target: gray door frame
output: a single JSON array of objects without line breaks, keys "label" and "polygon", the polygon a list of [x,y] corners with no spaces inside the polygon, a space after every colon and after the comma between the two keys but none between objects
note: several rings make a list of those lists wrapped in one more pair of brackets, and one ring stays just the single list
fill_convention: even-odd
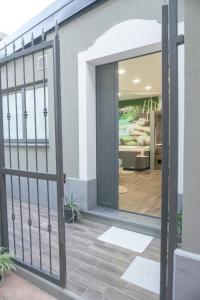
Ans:
[{"label": "gray door frame", "polygon": [[[112,208],[119,209],[119,195],[118,191],[119,179],[119,164],[118,160],[119,156],[118,153],[119,149],[119,145],[118,116],[118,91],[119,93],[118,86],[118,63],[124,60],[127,60],[141,57],[157,53],[159,53],[163,50],[159,50],[151,51],[143,53],[137,53],[137,55],[130,57],[117,61],[110,63],[102,65],[97,65],[96,70],[100,67],[100,68],[107,65],[115,65],[116,70],[115,75],[115,83],[116,81],[114,95],[115,93],[115,120],[113,123],[113,130],[115,138],[116,143],[115,144],[115,148],[113,152],[113,156],[115,161],[115,169],[113,170],[115,174],[116,180],[114,181],[115,187],[115,201],[113,201],[113,205]],[[96,133],[97,131],[97,148],[96,152],[97,156],[97,204],[101,205],[98,201],[98,178],[99,174],[98,167],[98,158],[100,154],[100,150],[98,146],[98,137],[99,133],[98,124],[98,105],[96,105],[97,128]],[[98,78],[96,75],[96,91],[100,88],[98,84]],[[140,215],[144,215],[133,211],[132,213]],[[96,101],[98,101],[98,92],[97,92],[96,97]],[[151,217],[153,216],[147,215],[144,216],[147,216]]]},{"label": "gray door frame", "polygon": [[[114,62],[103,65],[96,66],[96,123],[97,149],[96,153],[97,161],[97,204],[108,207],[118,209],[118,181],[119,179],[117,175],[119,170],[118,155],[118,146],[119,142],[118,133],[118,92],[118,62]],[[110,80],[113,81],[113,85],[114,89],[110,96],[110,101],[113,105],[113,109],[114,110],[110,111],[111,115],[110,124],[102,124],[102,120],[104,116],[101,114],[106,108],[101,98],[101,94],[100,90],[102,87],[100,82],[104,79],[101,77],[106,75],[101,72],[110,72]],[[111,144],[104,144],[104,139],[103,135],[107,132],[106,125],[110,125],[113,133],[110,138]],[[110,177],[107,177],[108,173],[104,172],[105,166],[109,166],[109,162],[113,168],[110,169]],[[105,191],[106,187],[108,188],[107,192]],[[107,154],[111,156],[107,157]]]}]

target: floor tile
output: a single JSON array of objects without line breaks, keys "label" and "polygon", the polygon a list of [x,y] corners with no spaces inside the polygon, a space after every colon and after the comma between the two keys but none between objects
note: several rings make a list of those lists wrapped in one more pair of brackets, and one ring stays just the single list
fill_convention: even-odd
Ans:
[{"label": "floor tile", "polygon": [[99,240],[124,248],[134,251],[134,252],[143,253],[144,251],[151,242],[153,239],[153,237],[138,233],[137,233],[123,229],[118,228],[113,226],[97,238]]},{"label": "floor tile", "polygon": [[157,262],[152,260],[137,256],[122,276],[121,279],[122,279],[140,287],[155,293],[159,294],[160,288],[160,263]]}]

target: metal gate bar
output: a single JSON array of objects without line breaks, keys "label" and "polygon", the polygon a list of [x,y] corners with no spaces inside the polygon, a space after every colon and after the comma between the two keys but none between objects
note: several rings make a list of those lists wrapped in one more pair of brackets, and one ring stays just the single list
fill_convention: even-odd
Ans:
[{"label": "metal gate bar", "polygon": [[[48,115],[46,96],[46,80],[45,67],[43,67],[43,83],[44,101],[44,111],[43,109],[45,124],[45,154],[46,158],[45,162],[46,166],[46,172],[48,173],[48,154],[47,135],[47,113]],[[51,244],[51,222],[50,207],[49,186],[49,182],[48,180],[46,181],[47,187],[47,198],[48,216],[48,225],[49,243],[49,262],[50,274],[52,274],[52,263]],[[45,64],[45,53],[43,49],[42,51],[43,65]],[[43,42],[45,38],[44,32],[43,30],[42,38]]]},{"label": "metal gate bar", "polygon": [[65,237],[65,224],[63,215],[64,215],[63,211],[64,199],[64,188],[63,159],[62,136],[62,122],[61,115],[62,117],[61,106],[61,90],[60,67],[60,47],[58,31],[58,24],[56,27],[56,33],[54,41],[54,57],[54,96],[55,106],[54,104],[55,110],[55,132],[61,133],[55,135],[56,143],[56,159],[57,177],[58,175],[57,182],[57,199],[61,199],[58,202],[58,225],[59,237],[60,237],[59,241],[60,245],[59,249],[60,269],[60,274],[61,286],[65,287],[66,281],[66,260]]},{"label": "metal gate bar", "polygon": [[[0,177],[0,192],[1,200],[0,204],[1,214],[1,223],[2,221],[1,228],[1,246],[3,246],[7,248],[9,247],[8,234],[8,229],[7,210],[6,191],[6,187],[5,176],[1,172]],[[0,169],[4,168],[5,167],[5,163],[4,144],[4,136],[2,128],[3,130],[3,117],[2,119],[3,113],[3,105],[2,101],[1,84],[2,80],[1,79],[1,71],[0,74]]]},{"label": "metal gate bar", "polygon": [[19,175],[21,177],[26,177],[38,179],[48,179],[49,181],[53,181],[57,180],[57,176],[56,174],[46,173],[36,172],[20,170],[16,169],[3,168],[0,170],[0,174],[11,175],[15,176]]},{"label": "metal gate bar", "polygon": [[[23,78],[23,85],[24,85],[23,89],[23,93],[24,101],[23,100],[24,106],[24,119],[25,139],[26,157],[26,169],[28,172],[29,168],[28,151],[27,128],[27,122],[28,114],[27,110],[26,93],[26,80],[25,76],[26,72],[25,65],[25,58],[26,57],[22,56]],[[27,177],[27,185],[28,191],[27,189],[28,197],[28,212],[29,216],[28,220],[29,232],[30,252],[30,255],[31,265],[33,264],[32,249],[32,228],[31,230],[32,222],[31,215],[30,192],[30,184],[29,177]],[[39,230],[39,237],[40,235],[40,222],[38,218]],[[22,47],[24,50],[24,41],[22,37]],[[41,261],[41,257],[40,255],[40,259]],[[40,247],[41,249],[41,244]]]},{"label": "metal gate bar", "polygon": [[184,35],[178,35],[178,7],[177,0],[169,0],[169,4],[162,5],[162,84],[163,114],[163,155],[162,159],[163,163],[162,170],[162,209],[161,232],[161,267],[160,290],[160,300],[173,300],[174,269],[174,252],[177,246],[176,236],[177,232],[176,224],[178,203],[178,122],[178,46],[184,44]]},{"label": "metal gate bar", "polygon": [[[19,149],[19,136],[18,119],[18,106],[17,91],[16,84],[17,86],[16,68],[16,59],[14,59],[14,85],[15,101],[15,105],[16,123],[16,128],[17,146],[17,164],[19,170],[20,168]],[[22,258],[24,262],[24,244],[23,227],[23,222],[22,209],[22,205],[21,188],[21,178],[22,177],[18,176],[19,194],[20,211],[20,215],[21,233],[22,253]],[[13,51],[15,51],[15,45],[13,42]],[[8,89],[8,87],[6,88]],[[10,91],[6,91],[8,92]]]},{"label": "metal gate bar", "polygon": [[169,172],[169,84],[168,80],[169,76],[168,46],[168,5],[163,5],[162,8],[162,137],[163,141],[162,152],[162,189],[161,226],[161,261],[160,284],[160,300],[166,300],[167,284],[167,252],[168,240],[167,242],[168,234],[168,200],[169,178],[168,174]]},{"label": "metal gate bar", "polygon": [[[6,84],[6,89],[2,90],[0,84],[0,122],[1,127],[0,134],[0,153],[1,157],[0,164],[0,181],[1,203],[1,220],[3,229],[2,234],[2,240],[3,246],[9,249],[8,229],[7,208],[6,183],[5,177],[10,175],[11,189],[11,200],[14,252],[16,262],[31,271],[64,287],[66,283],[66,263],[65,240],[65,226],[63,214],[64,184],[62,149],[62,131],[61,108],[60,75],[60,54],[58,30],[56,25],[56,33],[54,41],[50,41],[46,42],[44,31],[42,31],[41,40],[40,44],[35,45],[33,34],[30,47],[25,49],[24,41],[22,37],[22,49],[16,53],[14,42],[13,45],[13,54],[7,56],[7,50],[5,45],[5,57],[0,60],[1,74],[3,65],[5,66]],[[54,91],[55,130],[56,175],[49,173],[48,158],[48,128],[47,123],[48,113],[46,89],[45,52],[48,49],[52,49],[53,57]],[[36,82],[35,73],[35,53],[42,52],[43,69],[41,82],[43,89],[43,108],[44,132],[45,156],[45,172],[39,172],[38,163],[38,153],[37,120]],[[28,121],[29,113],[27,105],[27,89],[28,85],[26,81],[26,70],[25,57],[30,56],[32,60],[32,77],[34,116],[34,141],[35,157],[35,171],[29,171],[28,130]],[[57,192],[57,209],[59,256],[60,275],[58,276],[53,273],[52,268],[51,221],[49,185],[49,181],[56,182]],[[48,223],[47,227],[48,235],[48,245],[49,271],[43,264],[42,242],[41,231],[41,222],[39,180],[46,180],[47,206],[47,215]],[[18,101],[17,70],[16,63],[17,59],[22,59],[23,84],[20,85],[23,90],[22,97],[23,109],[23,123],[25,147],[25,169],[21,170],[19,144]],[[8,70],[8,64],[13,61],[14,85],[13,91],[15,100],[16,136],[17,156],[17,169],[12,169],[12,151],[11,128],[10,97],[10,92]],[[37,213],[38,234],[39,242],[39,267],[34,265],[33,258],[32,221],[31,200],[32,196],[30,192],[30,179],[36,179]],[[17,257],[16,253],[15,216],[15,210],[13,190],[13,176],[18,178],[19,199],[22,258]],[[28,219],[27,221],[28,227],[30,263],[25,259],[24,230],[23,226],[24,222],[23,217],[23,210],[21,186],[21,177],[26,178],[27,188]],[[5,166],[4,141],[5,143],[3,124],[3,91],[6,95],[7,100],[8,147],[9,161],[9,168]],[[0,83],[2,82],[0,77]]]},{"label": "metal gate bar", "polygon": [[[12,160],[11,149],[10,132],[10,121],[11,117],[10,110],[10,105],[9,100],[10,102],[8,91],[6,92],[7,100],[7,113],[8,131],[8,135],[9,153],[9,167],[12,168]],[[16,256],[16,249],[15,232],[15,219],[14,206],[13,189],[13,179],[12,175],[10,176],[11,182],[11,192],[12,210],[12,217],[13,231],[14,249],[14,253]],[[8,89],[8,67],[6,63],[6,89]],[[7,49],[5,46],[5,55],[7,55]]]},{"label": "metal gate bar", "polygon": [[170,101],[170,154],[169,161],[170,159],[169,180],[169,230],[168,253],[168,275],[167,279],[168,283],[168,291],[167,295],[169,300],[173,299],[173,290],[174,268],[174,251],[176,247],[176,224],[178,201],[178,44],[177,46],[178,38],[178,29],[177,31],[178,23],[178,12],[177,14],[178,9],[177,0],[169,0],[169,63],[170,81],[169,85]]},{"label": "metal gate bar", "polygon": [[[34,56],[35,58],[35,53],[32,53],[32,60],[33,78],[33,87],[34,105],[34,120],[35,138],[35,161],[36,171],[38,174],[38,153],[37,130],[36,111],[36,100],[35,81],[35,61]],[[36,181],[37,197],[37,205],[38,217],[38,221],[39,227],[38,225],[39,240],[39,244],[40,248],[39,252],[40,256],[40,271],[42,268],[42,263],[41,246],[41,242],[40,223],[40,203],[39,186],[39,182],[37,177]],[[31,40],[32,46],[34,46],[34,38],[32,34],[32,42]]]}]

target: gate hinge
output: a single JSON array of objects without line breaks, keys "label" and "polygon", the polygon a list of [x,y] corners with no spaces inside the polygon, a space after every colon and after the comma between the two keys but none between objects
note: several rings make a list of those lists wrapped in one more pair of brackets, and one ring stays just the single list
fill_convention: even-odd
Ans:
[{"label": "gate hinge", "polygon": [[181,34],[177,36],[177,46],[183,45],[184,43],[184,36],[185,35]]}]

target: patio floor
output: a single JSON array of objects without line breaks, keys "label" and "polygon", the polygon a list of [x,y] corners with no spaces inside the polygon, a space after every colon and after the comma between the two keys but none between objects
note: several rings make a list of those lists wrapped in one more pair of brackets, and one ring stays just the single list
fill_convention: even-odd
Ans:
[{"label": "patio floor", "polygon": [[[122,275],[133,261],[136,256],[148,258],[154,261],[159,261],[160,244],[160,240],[155,238],[152,241],[142,254],[124,248],[100,241],[97,238],[111,227],[84,218],[80,221],[73,224],[66,224],[66,243],[67,265],[67,281],[66,288],[87,300],[154,300],[159,299],[158,295],[121,279]],[[43,265],[48,266],[49,261],[48,256],[49,252],[48,241],[49,241],[47,227],[48,223],[47,218],[47,210],[41,207],[40,212],[41,234]],[[33,263],[39,265],[38,236],[38,213],[36,205],[31,205],[31,212],[32,226],[31,230],[33,249]],[[51,216],[52,232],[51,236],[52,248],[52,271],[58,271],[57,221],[55,212],[51,212]],[[30,260],[30,255],[29,246],[30,242],[29,237],[29,227],[27,223],[28,217],[28,207],[27,203],[23,203],[23,225],[25,252],[25,260]],[[19,204],[16,200],[14,206],[16,218],[15,221],[16,247],[18,256],[21,255],[20,221]],[[14,250],[12,222],[9,222],[10,242],[10,248],[13,253]],[[8,210],[8,215],[11,216],[11,204],[9,201]]]},{"label": "patio floor", "polygon": [[4,284],[0,289],[0,300],[26,300],[30,298],[31,295],[31,300],[56,300],[55,298],[46,293],[40,289],[32,285],[28,282],[15,274],[11,273],[6,276],[6,280]]}]

